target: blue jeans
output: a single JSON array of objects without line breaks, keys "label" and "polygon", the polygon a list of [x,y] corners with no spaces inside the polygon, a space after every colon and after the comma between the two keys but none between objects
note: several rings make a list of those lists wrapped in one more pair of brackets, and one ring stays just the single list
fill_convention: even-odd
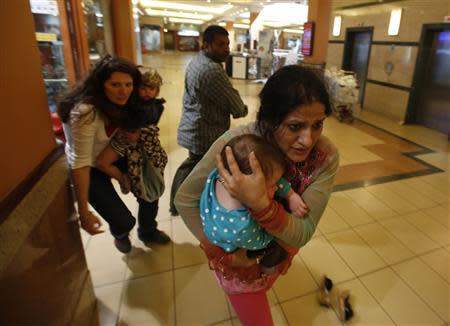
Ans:
[{"label": "blue jeans", "polygon": [[[97,169],[92,167],[90,174],[89,197],[89,202],[100,215],[109,225],[111,234],[117,239],[126,238],[136,223],[135,218],[116,192],[109,176]],[[144,240],[152,235],[156,230],[157,224],[155,219],[158,211],[158,200],[150,203],[138,198],[137,200],[139,204],[138,219],[139,226],[138,233],[140,239]]]}]

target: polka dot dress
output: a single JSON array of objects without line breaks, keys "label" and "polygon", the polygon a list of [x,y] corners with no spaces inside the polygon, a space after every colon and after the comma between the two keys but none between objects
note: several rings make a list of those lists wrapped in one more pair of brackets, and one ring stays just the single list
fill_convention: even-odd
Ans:
[{"label": "polka dot dress", "polygon": [[229,252],[233,251],[239,248],[254,250],[265,248],[269,242],[274,238],[270,235],[254,221],[249,212],[245,207],[228,210],[221,206],[217,199],[215,192],[215,185],[219,175],[217,169],[214,169],[208,177],[208,178],[201,196],[200,205],[200,214],[204,231],[210,241],[220,247]]}]

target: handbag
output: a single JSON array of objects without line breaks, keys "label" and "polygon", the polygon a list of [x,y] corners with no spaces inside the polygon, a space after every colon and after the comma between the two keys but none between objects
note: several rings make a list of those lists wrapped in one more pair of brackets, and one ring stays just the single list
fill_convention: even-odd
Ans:
[{"label": "handbag", "polygon": [[153,202],[161,197],[165,189],[164,177],[162,168],[155,167],[151,160],[147,158],[147,156],[143,154],[143,165],[141,169],[141,178],[143,193],[143,199],[149,202]]}]

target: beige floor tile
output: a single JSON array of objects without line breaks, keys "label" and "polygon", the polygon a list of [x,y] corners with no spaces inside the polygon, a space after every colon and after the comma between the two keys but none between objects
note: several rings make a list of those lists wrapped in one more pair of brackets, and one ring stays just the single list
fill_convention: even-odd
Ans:
[{"label": "beige floor tile", "polygon": [[[160,272],[168,271],[173,268],[173,259],[172,254],[173,250],[173,246],[172,242],[165,245],[159,245],[155,244],[150,247],[146,247],[144,243],[134,238],[133,243],[134,248],[128,256],[126,276],[126,279],[130,279]],[[171,221],[163,221],[158,224],[158,228],[170,236],[171,236]]]},{"label": "beige floor tile", "polygon": [[300,250],[299,255],[314,278],[317,284],[321,284],[323,280],[323,276],[326,275],[337,283],[355,278],[356,276],[344,261],[337,253],[324,237],[318,237],[313,239],[304,247]]},{"label": "beige floor tile", "polygon": [[354,271],[356,275],[361,275],[384,267],[386,264],[358,235],[354,230],[348,230],[330,234],[332,235],[324,235],[339,254],[345,261],[350,268]]},{"label": "beige floor tile", "polygon": [[419,231],[412,225],[402,218],[392,218],[394,219],[383,220],[379,222],[394,236],[402,242],[405,246],[416,254],[420,254],[439,247],[439,245],[428,237],[423,233]]},{"label": "beige floor tile", "polygon": [[229,311],[225,294],[218,284],[213,273],[209,268],[207,264],[202,264],[191,267],[182,268],[174,271],[175,277],[175,295],[176,305],[177,323],[181,325],[206,325],[225,320],[231,318]]},{"label": "beige floor tile", "polygon": [[175,325],[174,291],[173,286],[173,272],[167,272],[128,281],[124,285],[122,303],[120,310],[120,320],[119,325],[123,326],[132,325]]},{"label": "beige floor tile", "polygon": [[318,229],[324,234],[330,233],[347,229],[350,227],[330,206],[327,206],[318,226]]},{"label": "beige floor tile", "polygon": [[211,326],[233,326],[233,323],[231,319],[227,319],[229,320],[222,321],[218,323],[211,324]]},{"label": "beige floor tile", "polygon": [[437,173],[422,177],[421,179],[429,184],[439,190],[443,193],[449,193],[449,184],[450,176],[448,170],[447,172]]},{"label": "beige floor tile", "polygon": [[405,246],[396,238],[378,223],[374,223],[366,225],[362,226],[359,226],[354,229],[369,245],[382,258],[386,263],[391,264],[402,261],[415,255]]},{"label": "beige floor tile", "polygon": [[351,303],[354,314],[353,318],[345,323],[349,325],[374,326],[380,326],[395,325],[389,316],[373,297],[367,289],[363,286],[359,280],[351,280],[338,285],[333,288],[331,294],[331,299],[333,308],[338,315],[338,310],[337,301],[340,293],[344,291],[349,291],[350,294],[349,301]]},{"label": "beige floor tile", "polygon": [[423,209],[422,210],[423,212],[434,219],[448,229],[450,228],[450,213],[448,207],[448,206],[443,205],[439,205],[431,208]]},{"label": "beige floor tile", "polygon": [[127,256],[119,252],[115,247],[113,243],[113,237],[109,233],[106,232],[101,234],[96,235],[91,238],[90,243],[86,252],[86,258],[91,275],[94,287],[117,282],[124,280],[126,268]]},{"label": "beige floor tile", "polygon": [[345,194],[350,198],[358,205],[364,209],[367,213],[377,220],[392,217],[398,214],[386,205],[370,192],[363,188],[356,189],[350,190],[343,192]]},{"label": "beige floor tile", "polygon": [[423,160],[428,163],[441,169],[446,170],[448,171],[449,167],[449,158],[447,153],[429,153],[431,154],[420,155],[416,157],[422,160]]},{"label": "beige floor tile", "polygon": [[318,289],[317,283],[316,282],[307,269],[303,261],[299,257],[295,257],[289,270],[286,274],[278,278],[278,279],[274,284],[273,288],[278,298],[281,302],[312,292]]},{"label": "beige floor tile", "polygon": [[80,234],[84,250],[87,250],[90,240],[92,236],[86,232],[84,230],[80,229]]},{"label": "beige floor tile", "polygon": [[317,295],[315,293],[285,302],[284,301],[281,305],[289,325],[327,326],[330,325],[341,325],[339,320],[333,309],[330,309],[320,306],[317,301]]},{"label": "beige floor tile", "polygon": [[427,265],[441,276],[448,283],[450,283],[449,268],[449,254],[448,250],[444,249],[438,249],[436,250],[421,256],[420,257]]},{"label": "beige floor tile", "polygon": [[434,200],[424,196],[415,189],[410,187],[406,184],[401,181],[394,181],[396,182],[386,183],[386,187],[387,187],[404,199],[412,203],[419,208],[427,208],[437,206],[438,202]]},{"label": "beige floor tile", "polygon": [[354,226],[365,224],[375,221],[373,217],[372,217],[352,200],[347,196],[340,192],[338,193],[333,193],[330,198],[329,204],[333,210],[341,216],[349,225]]},{"label": "beige floor tile", "polygon": [[419,178],[410,178],[412,179],[407,179],[403,180],[403,183],[419,192],[421,194],[426,198],[429,198],[436,202],[441,203],[439,204],[448,202],[448,190],[446,193],[442,192]]},{"label": "beige floor tile", "polygon": [[95,288],[95,294],[97,298],[97,306],[99,325],[106,326],[115,326],[117,323],[119,315],[119,310],[122,294],[123,282],[113,284]]},{"label": "beige floor tile", "polygon": [[419,230],[425,234],[431,239],[441,245],[445,245],[449,244],[449,230],[424,213],[420,211],[414,213],[402,216],[403,218],[413,225]]},{"label": "beige floor tile", "polygon": [[414,204],[405,200],[383,184],[371,186],[364,188],[371,193],[385,204],[396,212],[401,215],[414,211],[418,209]]},{"label": "beige floor tile", "polygon": [[407,284],[440,316],[444,321],[449,322],[449,284],[446,282],[434,271],[418,258],[416,258],[393,266],[392,267]]},{"label": "beige floor tile", "polygon": [[200,249],[198,240],[193,236],[184,223],[181,218],[176,218],[172,220],[173,243],[174,249],[174,267],[176,268],[207,262],[206,258],[202,250]]},{"label": "beige floor tile", "polygon": [[361,278],[362,282],[372,295],[394,322],[397,325],[402,325],[406,326],[417,325],[429,326],[434,325],[442,325],[442,320],[414,293],[389,267],[382,270],[365,276]]}]

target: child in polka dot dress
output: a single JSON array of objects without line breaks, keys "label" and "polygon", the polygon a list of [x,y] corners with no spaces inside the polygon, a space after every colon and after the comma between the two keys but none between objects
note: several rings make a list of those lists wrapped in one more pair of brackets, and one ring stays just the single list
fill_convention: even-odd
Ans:
[{"label": "child in polka dot dress", "polygon": [[[216,168],[209,175],[200,199],[200,213],[205,234],[211,242],[229,252],[233,251],[239,248],[247,249],[247,256],[256,258],[263,267],[271,268],[277,265],[287,257],[287,252],[251,217],[249,210],[231,196],[222,184]],[[300,196],[291,189],[289,182],[282,177],[286,162],[284,156],[277,148],[258,136],[250,134],[246,134],[234,138],[227,143],[221,153],[224,165],[228,169],[225,153],[225,147],[230,146],[241,171],[247,174],[252,174],[248,158],[250,153],[254,152],[260,164],[265,177],[268,195],[272,198],[276,196],[285,198],[292,213],[300,217],[307,213],[307,208]]]}]

